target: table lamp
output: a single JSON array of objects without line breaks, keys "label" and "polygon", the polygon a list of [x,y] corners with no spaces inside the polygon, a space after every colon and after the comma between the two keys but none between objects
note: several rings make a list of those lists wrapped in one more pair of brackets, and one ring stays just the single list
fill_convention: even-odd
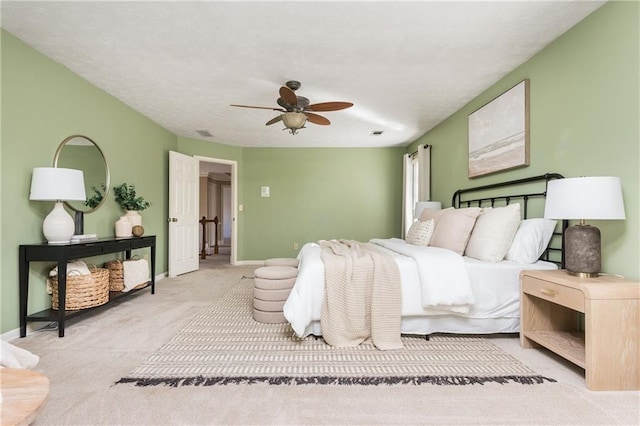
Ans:
[{"label": "table lamp", "polygon": [[29,200],[44,201],[55,201],[54,208],[43,221],[43,233],[49,244],[63,244],[69,242],[74,233],[74,222],[72,217],[65,211],[62,201],[78,200],[82,201],[86,200],[84,180],[82,171],[73,169],[46,167],[40,167],[33,170]]},{"label": "table lamp", "polygon": [[419,201],[415,203],[414,214],[414,219],[419,220],[422,213],[425,209],[440,210],[442,207],[441,202],[433,201]]},{"label": "table lamp", "polygon": [[600,271],[601,265],[601,235],[598,227],[586,225],[585,220],[618,220],[625,219],[624,206],[620,179],[616,177],[579,177],[553,180],[548,182],[544,218],[555,219],[580,220],[579,224],[566,228],[564,236],[565,268],[569,274],[582,277],[596,277]]}]

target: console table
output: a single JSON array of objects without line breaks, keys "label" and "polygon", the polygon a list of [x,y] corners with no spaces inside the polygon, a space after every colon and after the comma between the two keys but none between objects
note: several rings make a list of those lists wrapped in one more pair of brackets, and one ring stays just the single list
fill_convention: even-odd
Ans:
[{"label": "console table", "polygon": [[[88,257],[114,253],[125,253],[126,259],[130,259],[132,249],[150,248],[150,256],[151,280],[146,286],[126,292],[110,292],[107,304],[146,288],[150,285],[152,295],[155,291],[155,258],[156,236],[145,236],[141,237],[121,238],[107,238],[83,242],[63,244],[47,244],[19,245],[19,292],[20,336],[25,338],[27,330],[27,321],[58,322],[59,337],[64,337],[65,320],[89,311],[98,307],[74,311],[65,311],[66,291],[67,263],[70,261]],[[58,273],[58,288],[59,310],[48,309],[28,316],[29,270],[29,263],[34,261],[57,261]]]}]

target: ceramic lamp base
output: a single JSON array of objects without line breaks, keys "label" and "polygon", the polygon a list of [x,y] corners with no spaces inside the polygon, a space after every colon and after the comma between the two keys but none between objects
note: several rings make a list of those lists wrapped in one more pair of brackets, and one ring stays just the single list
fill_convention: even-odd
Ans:
[{"label": "ceramic lamp base", "polygon": [[601,267],[601,234],[597,227],[586,225],[575,225],[566,229],[565,234],[565,267],[569,274],[582,277],[598,277]]},{"label": "ceramic lamp base", "polygon": [[69,243],[71,238],[74,234],[74,222],[72,217],[65,210],[61,201],[56,202],[52,211],[48,214],[43,223],[43,233],[49,244],[62,244]]}]

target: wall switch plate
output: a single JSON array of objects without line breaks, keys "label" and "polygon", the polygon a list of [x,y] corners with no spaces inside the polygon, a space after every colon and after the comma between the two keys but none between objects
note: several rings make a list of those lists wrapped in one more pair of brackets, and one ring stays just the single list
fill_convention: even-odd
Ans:
[{"label": "wall switch plate", "polygon": [[243,204],[239,204],[238,208],[241,213],[243,210]]},{"label": "wall switch plate", "polygon": [[261,189],[261,197],[269,197],[270,195],[270,187],[268,186],[262,186]]}]

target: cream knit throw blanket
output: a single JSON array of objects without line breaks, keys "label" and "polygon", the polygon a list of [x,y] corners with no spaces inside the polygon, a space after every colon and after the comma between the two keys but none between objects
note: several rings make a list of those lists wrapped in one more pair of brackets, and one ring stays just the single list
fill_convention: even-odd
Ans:
[{"label": "cream knit throw blanket", "polygon": [[372,244],[348,240],[319,241],[322,251],[322,258],[325,270],[325,291],[321,314],[321,325],[323,338],[330,345],[336,347],[347,347],[356,346],[369,338],[379,350],[403,349],[400,337],[401,313],[401,298],[400,275],[397,265],[391,257],[383,253]]}]

